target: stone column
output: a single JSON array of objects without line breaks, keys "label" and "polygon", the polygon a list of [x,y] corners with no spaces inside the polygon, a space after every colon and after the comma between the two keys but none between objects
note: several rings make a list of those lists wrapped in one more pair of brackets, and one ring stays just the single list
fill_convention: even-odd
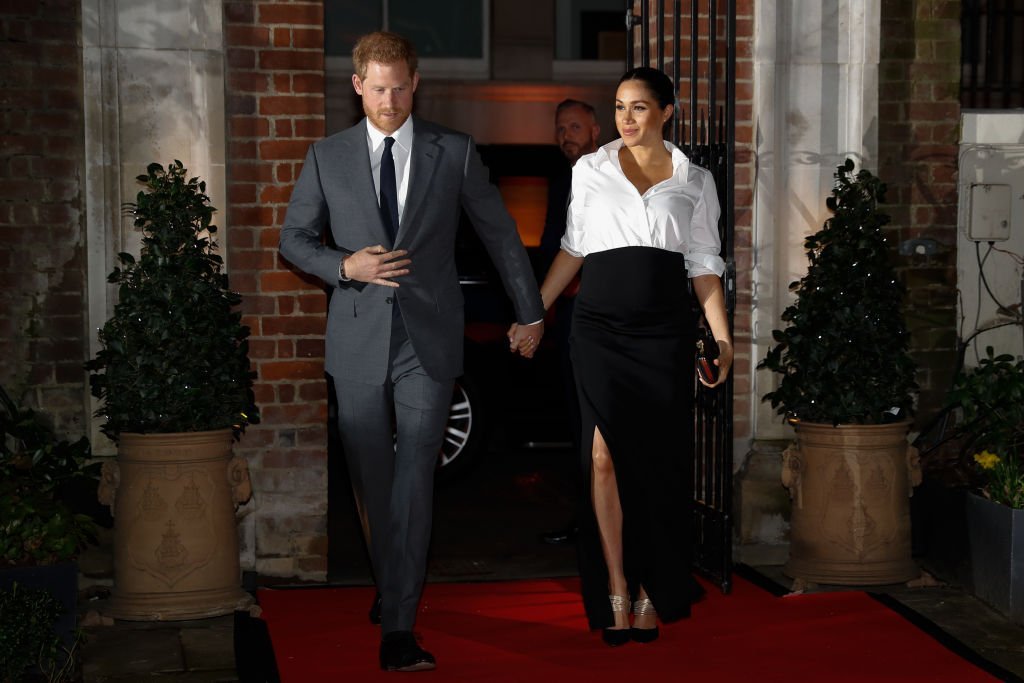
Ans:
[{"label": "stone column", "polygon": [[[97,329],[103,325],[113,308],[116,293],[107,286],[106,278],[119,251],[138,252],[139,235],[122,215],[122,204],[133,200],[139,189],[135,180],[152,161],[165,165],[179,158],[193,175],[204,179],[213,205],[222,210],[215,216],[222,240],[225,226],[225,154],[223,9],[221,0],[82,0],[82,44],[83,70],[87,260],[89,356],[98,352]],[[111,450],[94,421],[91,439],[97,451]]]},{"label": "stone column", "polygon": [[[858,2],[797,0],[793,2],[755,2],[754,97],[755,192],[754,196],[752,330],[754,362],[759,362],[773,342],[771,330],[782,327],[781,314],[792,301],[788,285],[805,274],[807,266],[803,245],[805,237],[819,229],[829,214],[824,203],[833,185],[835,167],[848,157],[873,170],[877,167],[880,0]],[[793,432],[761,397],[778,386],[776,375],[759,369],[752,384],[754,444],[736,472],[735,493],[738,538],[737,557],[768,562],[783,555],[788,532],[788,502],[781,486],[779,447]]]},{"label": "stone column", "polygon": [[[873,171],[877,165],[877,133],[880,0],[858,2],[801,0],[784,3],[759,2],[756,11],[754,116],[757,165],[754,216],[754,262],[753,333],[758,361],[772,343],[771,330],[781,327],[780,313],[793,301],[787,287],[807,271],[803,245],[804,237],[819,229],[829,214],[824,204],[832,188],[835,169],[847,156]],[[778,379],[767,371],[757,371],[754,384],[755,414],[755,438],[781,438],[789,433],[779,417],[759,398],[776,387]]]}]

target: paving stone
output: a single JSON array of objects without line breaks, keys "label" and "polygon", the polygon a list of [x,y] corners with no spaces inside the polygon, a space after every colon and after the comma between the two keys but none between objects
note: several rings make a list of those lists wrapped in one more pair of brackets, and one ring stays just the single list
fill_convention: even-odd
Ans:
[{"label": "paving stone", "polygon": [[99,627],[86,630],[84,649],[83,677],[86,683],[104,683],[112,677],[134,676],[134,680],[156,673],[185,672],[185,666],[178,629],[174,627],[143,629],[118,624],[110,627]]},{"label": "paving stone", "polygon": [[213,619],[200,627],[182,628],[180,634],[186,668],[189,672],[227,670],[233,670],[235,666],[234,653],[234,642],[233,615]]},{"label": "paving stone", "polygon": [[140,683],[140,680],[151,681],[151,683],[235,683],[239,680],[233,671],[222,671],[220,672],[191,672],[155,673],[142,678],[137,674],[91,679],[85,679],[86,683]]}]

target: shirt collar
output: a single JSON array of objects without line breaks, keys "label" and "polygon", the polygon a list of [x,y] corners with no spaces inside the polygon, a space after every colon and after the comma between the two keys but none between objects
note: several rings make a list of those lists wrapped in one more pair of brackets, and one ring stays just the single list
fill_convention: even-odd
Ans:
[{"label": "shirt collar", "polygon": [[[616,168],[620,168],[618,161],[618,152],[624,145],[623,139],[619,138],[608,143],[599,148],[596,154],[596,161],[599,166],[602,163],[612,163]],[[688,166],[690,162],[687,156],[683,153],[681,149],[668,140],[663,140],[665,147],[672,155],[673,173],[684,179],[687,177]]]},{"label": "shirt collar", "polygon": [[[413,117],[410,115],[398,130],[391,134],[390,136],[395,138],[397,144],[407,150],[411,150],[411,145],[413,138]],[[367,134],[371,149],[375,151],[379,149],[385,139],[388,135],[379,130],[366,118]]]}]

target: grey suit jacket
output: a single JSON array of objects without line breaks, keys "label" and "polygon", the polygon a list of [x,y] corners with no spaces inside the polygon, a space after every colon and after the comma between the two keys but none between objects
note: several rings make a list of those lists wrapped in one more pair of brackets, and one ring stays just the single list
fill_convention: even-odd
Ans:
[{"label": "grey suit jacket", "polygon": [[[390,243],[380,215],[370,164],[365,121],[311,145],[293,191],[280,236],[280,252],[289,262],[336,288],[330,300],[326,337],[326,370],[334,377],[365,383],[382,384],[386,379],[392,318],[392,297],[397,297],[409,337],[423,369],[434,379],[454,378],[463,372],[463,298],[455,267],[455,240],[461,208],[465,209],[500,275],[521,324],[543,319],[544,313],[536,281],[516,229],[469,136],[414,117],[414,140],[411,152],[409,185],[400,227],[394,246]],[[377,244],[409,251],[411,273],[396,280],[401,286],[396,289],[371,284],[338,282],[338,267],[343,255]],[[327,248],[322,240],[324,229],[330,229],[338,249]]]}]

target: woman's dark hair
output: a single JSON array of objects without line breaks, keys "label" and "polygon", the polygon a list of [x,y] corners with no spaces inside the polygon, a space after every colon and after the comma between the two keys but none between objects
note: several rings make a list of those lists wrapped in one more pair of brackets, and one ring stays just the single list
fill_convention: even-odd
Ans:
[{"label": "woman's dark hair", "polygon": [[628,71],[620,78],[619,85],[626,81],[631,80],[641,81],[657,101],[662,109],[667,106],[673,106],[675,102],[675,91],[671,79],[660,70],[649,67],[638,67]]}]

